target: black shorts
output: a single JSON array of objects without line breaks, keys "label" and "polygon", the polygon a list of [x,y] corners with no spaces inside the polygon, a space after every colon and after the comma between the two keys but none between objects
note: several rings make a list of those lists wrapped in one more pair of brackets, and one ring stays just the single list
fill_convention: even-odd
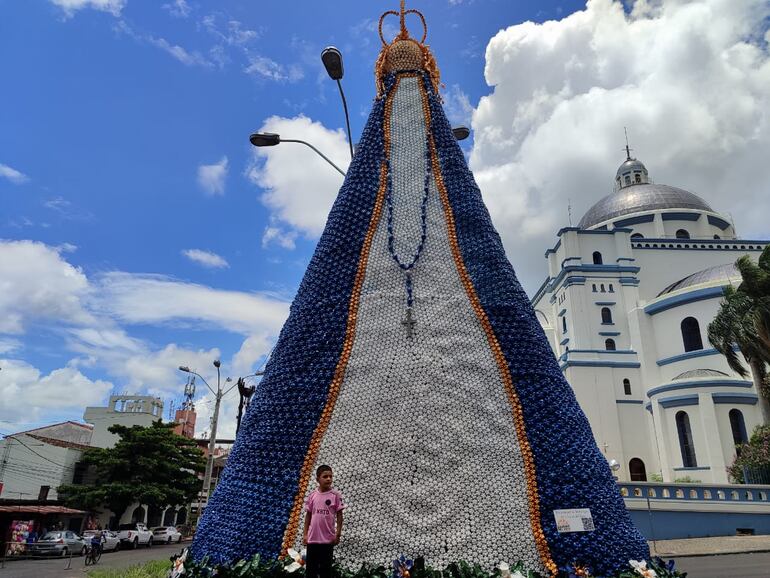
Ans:
[{"label": "black shorts", "polygon": [[325,544],[311,543],[307,545],[306,564],[305,566],[307,578],[331,578],[331,573],[333,561],[333,557],[334,543]]}]

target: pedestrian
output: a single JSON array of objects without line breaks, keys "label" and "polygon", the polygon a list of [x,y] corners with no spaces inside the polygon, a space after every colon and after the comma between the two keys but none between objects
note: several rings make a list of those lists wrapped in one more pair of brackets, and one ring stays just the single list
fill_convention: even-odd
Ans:
[{"label": "pedestrian", "polygon": [[306,578],[331,578],[334,545],[339,544],[343,523],[343,516],[342,512],[346,507],[340,493],[332,488],[333,478],[333,472],[331,467],[327,465],[320,465],[316,471],[316,476],[318,488],[312,491],[305,502],[306,517],[304,522],[303,543],[307,546],[306,565]]}]

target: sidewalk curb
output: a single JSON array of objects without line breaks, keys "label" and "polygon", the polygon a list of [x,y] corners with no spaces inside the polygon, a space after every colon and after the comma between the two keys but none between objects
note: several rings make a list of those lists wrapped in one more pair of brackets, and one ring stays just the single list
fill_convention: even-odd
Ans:
[{"label": "sidewalk curb", "polygon": [[706,557],[743,554],[766,553],[770,552],[770,548],[762,548],[764,549],[748,550],[742,550],[708,553],[683,553],[679,554],[671,553],[658,553],[653,555],[663,558],[683,558]]}]

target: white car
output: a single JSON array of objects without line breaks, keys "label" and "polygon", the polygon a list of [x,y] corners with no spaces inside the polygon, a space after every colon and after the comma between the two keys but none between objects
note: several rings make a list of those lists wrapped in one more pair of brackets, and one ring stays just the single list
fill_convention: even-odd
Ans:
[{"label": "white car", "polygon": [[[103,538],[102,549],[104,552],[113,550],[116,551],[120,549],[121,543],[117,533],[107,530],[103,530],[102,533]],[[83,532],[83,536],[86,542],[90,544],[92,536],[98,531],[94,530],[87,530]]]},{"label": "white car", "polygon": [[141,545],[151,547],[153,543],[153,533],[142,523],[133,523],[131,524],[121,524],[118,529],[118,536],[123,546],[134,549]]},{"label": "white car", "polygon": [[153,528],[153,538],[156,543],[177,543],[181,542],[182,536],[180,532],[173,526],[164,526],[160,527]]}]

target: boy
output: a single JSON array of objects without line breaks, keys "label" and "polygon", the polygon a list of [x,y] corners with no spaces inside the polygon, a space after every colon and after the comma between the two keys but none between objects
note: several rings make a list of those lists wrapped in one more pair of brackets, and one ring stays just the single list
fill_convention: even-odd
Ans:
[{"label": "boy", "polygon": [[309,495],[305,503],[306,514],[304,523],[303,542],[307,547],[306,566],[306,578],[331,578],[334,545],[339,544],[343,521],[342,511],[346,507],[339,492],[332,489],[333,475],[332,468],[327,465],[320,465],[316,471],[316,477],[319,487]]}]

